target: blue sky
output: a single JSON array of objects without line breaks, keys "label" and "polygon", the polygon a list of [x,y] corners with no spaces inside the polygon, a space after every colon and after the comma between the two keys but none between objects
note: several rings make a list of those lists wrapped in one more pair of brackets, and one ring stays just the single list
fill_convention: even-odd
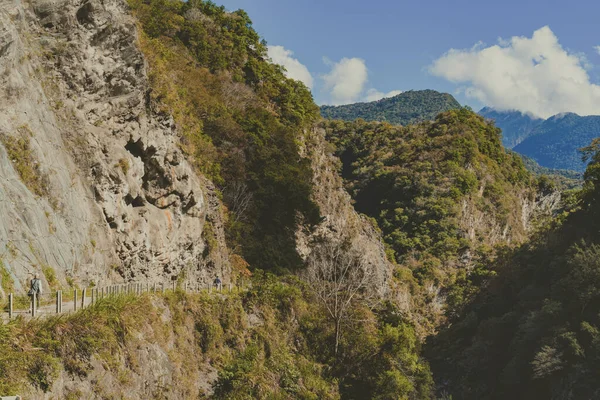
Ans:
[{"label": "blue sky", "polygon": [[[600,71],[595,65],[600,63],[600,53],[593,48],[600,45],[600,29],[598,23],[600,1],[576,1],[569,4],[565,1],[468,1],[462,0],[408,1],[374,0],[369,2],[353,0],[303,0],[299,1],[275,0],[216,0],[230,10],[241,8],[247,11],[254,23],[254,27],[270,46],[280,46],[293,53],[292,57],[308,68],[313,80],[312,90],[317,104],[366,100],[368,90],[384,93],[428,88],[453,93],[461,103],[478,108],[485,103],[500,108],[513,108],[545,116],[558,110],[577,112],[581,114],[600,113]],[[354,74],[351,63],[347,63],[346,79],[355,78],[362,83],[361,95],[332,95],[333,90],[342,78],[333,74],[336,64],[345,58],[361,60],[367,69]],[[599,110],[583,104],[570,106],[572,99],[550,103],[544,97],[552,98],[573,96],[579,92]],[[573,75],[578,77],[573,87],[555,87],[547,90],[548,82],[569,80]],[[494,82],[485,82],[488,74],[492,80],[508,79],[503,87],[493,87]],[[450,57],[443,57],[451,48],[465,50]],[[544,64],[543,79],[536,76],[540,74],[534,67],[539,63]],[[498,43],[499,38],[508,40],[495,49],[489,49]],[[528,40],[511,42],[512,37],[521,37]],[[470,51],[477,42],[481,42],[476,49]],[[321,78],[328,75],[330,79],[326,81]],[[506,89],[515,84],[513,90]]]}]

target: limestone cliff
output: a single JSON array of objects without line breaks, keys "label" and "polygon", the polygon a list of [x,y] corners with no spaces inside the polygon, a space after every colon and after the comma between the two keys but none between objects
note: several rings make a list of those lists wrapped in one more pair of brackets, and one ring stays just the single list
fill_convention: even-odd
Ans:
[{"label": "limestone cliff", "polygon": [[179,149],[175,126],[171,117],[155,111],[149,99],[145,62],[136,45],[136,28],[122,0],[87,1],[65,0],[0,0],[0,140],[0,256],[20,291],[31,273],[56,274],[56,280],[48,276],[45,283],[55,287],[73,279],[80,284],[111,280],[165,281],[184,274],[188,279],[207,280],[215,274],[227,275],[229,266],[224,238],[220,203],[210,182],[196,174]]}]

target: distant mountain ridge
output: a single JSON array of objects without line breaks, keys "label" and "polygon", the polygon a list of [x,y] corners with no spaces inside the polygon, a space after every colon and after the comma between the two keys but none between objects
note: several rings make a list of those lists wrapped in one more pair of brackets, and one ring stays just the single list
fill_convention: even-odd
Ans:
[{"label": "distant mountain ridge", "polygon": [[522,113],[518,111],[499,111],[489,107],[485,107],[478,113],[487,119],[491,119],[495,121],[496,126],[501,128],[503,132],[502,138],[502,142],[505,147],[509,149],[513,148],[530,136],[532,131],[538,126],[544,122],[544,120],[531,115]]},{"label": "distant mountain ridge", "polygon": [[350,121],[361,118],[367,121],[383,121],[399,125],[405,125],[430,120],[434,120],[437,115],[443,112],[461,108],[460,103],[451,95],[447,93],[442,93],[432,90],[421,90],[417,91],[408,91],[392,97],[370,102],[366,102],[337,106],[321,106],[321,115],[327,119],[336,119]]},{"label": "distant mountain ridge", "polygon": [[582,172],[586,169],[586,163],[582,161],[579,149],[590,144],[593,139],[600,136],[600,116],[581,116],[572,113],[568,113],[551,117],[534,129],[529,137],[514,148],[515,151],[528,156],[532,158],[542,166],[557,169],[569,169]]},{"label": "distant mountain ridge", "polygon": [[588,145],[595,138],[600,136],[600,116],[582,116],[572,113],[561,113],[544,120],[516,111],[498,111],[487,107],[479,111],[480,115],[495,121],[496,126],[502,129],[503,144],[507,147],[536,161],[540,166],[555,169],[570,170],[581,172],[585,170],[586,164],[582,161],[579,149]]}]

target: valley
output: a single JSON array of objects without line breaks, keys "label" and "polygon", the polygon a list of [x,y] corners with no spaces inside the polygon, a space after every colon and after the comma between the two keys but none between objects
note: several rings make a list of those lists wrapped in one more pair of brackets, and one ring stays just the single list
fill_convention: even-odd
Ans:
[{"label": "valley", "polygon": [[[489,106],[477,113],[449,94],[431,90],[393,91],[377,100],[317,105],[318,92],[310,81],[291,78],[290,68],[274,62],[273,50],[259,34],[247,12],[200,0],[0,0],[0,307],[8,312],[11,293],[21,301],[18,315],[0,323],[0,394],[36,399],[351,399],[585,399],[598,397],[600,278],[600,141],[596,117],[566,113],[543,119],[526,113],[497,111]],[[49,316],[47,303],[40,318],[23,317],[33,276],[38,276],[46,296],[108,286],[124,288],[136,281],[170,290],[102,297],[75,312]],[[244,286],[245,290],[217,292],[185,289],[210,287],[217,278],[226,287]],[[339,64],[323,80],[333,80]],[[348,58],[345,66],[361,66]]]}]

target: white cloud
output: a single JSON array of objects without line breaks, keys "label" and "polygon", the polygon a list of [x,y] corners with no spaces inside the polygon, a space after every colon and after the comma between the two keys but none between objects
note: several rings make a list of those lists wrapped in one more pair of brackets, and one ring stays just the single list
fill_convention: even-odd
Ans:
[{"label": "white cloud", "polygon": [[532,37],[513,37],[509,40],[500,40],[498,45],[486,47],[479,43],[470,49],[462,50],[452,49],[434,62],[429,68],[430,73],[456,83],[466,84],[463,90],[468,97],[477,99],[483,103],[501,110],[517,110],[545,118],[563,112],[574,112],[581,115],[600,114],[600,86],[592,83],[586,70],[586,59],[580,55],[569,53],[562,48],[553,32],[547,26],[535,31]]},{"label": "white cloud", "polygon": [[331,65],[331,71],[327,74],[322,76],[325,88],[329,92],[331,99],[331,103],[335,105],[344,104],[355,102],[359,98],[363,91],[368,78],[368,71],[364,60],[357,58],[344,58],[335,64],[325,59],[325,62]]},{"label": "white cloud", "polygon": [[380,100],[380,99],[392,97],[402,93],[402,91],[398,90],[394,90],[387,93],[383,93],[373,88],[368,90],[365,97],[364,96],[364,100],[368,102]]},{"label": "white cloud", "polygon": [[293,58],[293,52],[284,48],[283,46],[268,46],[268,55],[274,63],[284,66],[286,70],[286,76],[289,78],[301,81],[311,90],[313,86],[313,78],[307,67],[301,63],[295,58]]},{"label": "white cloud", "polygon": [[600,54],[600,45],[596,46],[594,46],[595,51],[599,54]]},{"label": "white cloud", "polygon": [[337,63],[332,61],[325,56],[322,61],[331,68],[329,73],[321,76],[324,84],[324,89],[328,92],[330,99],[329,104],[337,105],[353,103],[359,101],[363,101],[370,102],[397,95],[403,92],[399,90],[394,90],[387,93],[382,92],[374,88],[371,88],[365,91],[368,80],[368,71],[365,61],[359,58],[343,58]]}]

